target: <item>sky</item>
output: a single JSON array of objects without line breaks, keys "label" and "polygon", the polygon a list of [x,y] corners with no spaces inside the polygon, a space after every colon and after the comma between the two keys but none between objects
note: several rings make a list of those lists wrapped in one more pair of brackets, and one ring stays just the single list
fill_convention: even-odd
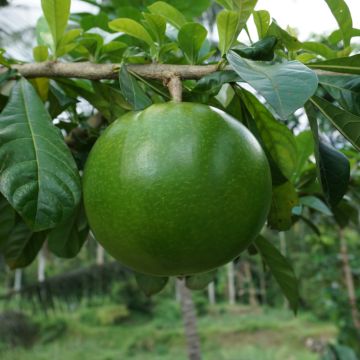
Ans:
[{"label": "sky", "polygon": [[[268,10],[271,16],[276,19],[280,26],[285,28],[289,25],[297,29],[299,38],[302,41],[307,40],[312,33],[323,34],[329,34],[337,28],[337,24],[324,0],[258,0],[257,10],[264,9]],[[14,29],[18,30],[20,34],[20,39],[13,44],[13,51],[8,52],[19,54],[19,52],[24,53],[19,58],[28,57],[32,52],[28,49],[21,49],[21,41],[25,39],[27,35],[20,32],[27,27],[34,27],[37,20],[41,13],[40,0],[11,0],[11,6],[0,9],[0,38],[1,36],[1,30]],[[352,14],[354,27],[360,28],[360,0],[346,0]],[[96,11],[95,7],[77,0],[72,0],[72,12],[76,12],[87,11],[91,12]],[[252,34],[256,33],[253,23],[250,20],[249,29]],[[246,37],[244,33],[239,39],[245,41]],[[25,55],[28,51],[28,56]]]}]

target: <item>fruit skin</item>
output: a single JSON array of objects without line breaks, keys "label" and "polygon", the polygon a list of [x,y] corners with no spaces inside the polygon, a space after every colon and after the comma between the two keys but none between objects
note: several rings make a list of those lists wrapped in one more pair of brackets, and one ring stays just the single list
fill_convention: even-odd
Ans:
[{"label": "fruit skin", "polygon": [[271,201],[271,180],[269,166],[265,155],[256,139],[245,127],[232,117],[221,111],[202,104],[172,102],[153,105],[142,111],[128,113],[113,123],[97,141],[88,158],[84,173],[84,203],[90,226],[96,238],[111,255],[130,268],[141,273],[162,276],[195,274],[213,269],[233,259],[248,246],[264,225]]}]

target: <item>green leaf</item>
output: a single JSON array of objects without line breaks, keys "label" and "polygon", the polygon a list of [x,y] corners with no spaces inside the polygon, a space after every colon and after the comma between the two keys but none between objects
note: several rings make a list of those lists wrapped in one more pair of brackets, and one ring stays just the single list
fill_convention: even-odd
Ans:
[{"label": "green leaf", "polygon": [[242,57],[253,60],[271,61],[274,57],[274,51],[277,41],[276,37],[270,36],[259,41],[248,47],[244,46],[236,46],[231,49]]},{"label": "green leaf", "polygon": [[[336,29],[338,30],[333,31],[328,38],[329,43],[333,45],[337,45],[342,39],[342,32],[340,29]],[[354,28],[350,31],[350,34],[351,38],[360,36],[360,29]]]},{"label": "green leaf", "polygon": [[260,10],[258,11],[254,11],[253,13],[253,17],[256,28],[258,33],[259,39],[261,39],[265,37],[269,28],[270,22],[270,15],[268,11],[264,10]]},{"label": "green leaf", "polygon": [[299,199],[299,202],[300,204],[308,207],[318,211],[326,215],[331,216],[332,216],[332,213],[325,203],[318,198],[314,196],[304,196]]},{"label": "green leaf", "polygon": [[139,287],[147,296],[150,296],[160,292],[166,285],[168,281],[169,277],[155,277],[138,273],[135,273],[136,280]]},{"label": "green leaf", "polygon": [[58,45],[57,51],[56,54],[58,57],[62,56],[70,52],[71,51],[78,45],[74,40],[78,38],[82,33],[82,29],[72,29],[64,34]]},{"label": "green leaf", "polygon": [[313,96],[310,100],[318,109],[338,130],[356,149],[360,151],[360,117],[353,114],[340,108],[325,100],[317,96]]},{"label": "green leaf", "polygon": [[256,97],[249,92],[245,91],[242,91],[243,99],[246,106],[254,119],[265,148],[271,156],[279,169],[286,178],[290,179],[292,176],[295,170],[297,162],[297,146],[295,140],[295,138],[289,129],[283,124],[275,119],[269,110],[264,105],[260,103]]},{"label": "green leaf", "polygon": [[320,75],[319,80],[320,84],[344,109],[356,115],[360,115],[360,79],[358,76],[340,75],[335,75],[331,76],[325,75]]},{"label": "green leaf", "polygon": [[267,31],[267,36],[274,36],[279,40],[279,44],[281,44],[289,50],[291,51],[295,51],[300,49],[302,45],[302,43],[296,38],[283,29],[273,20]]},{"label": "green leaf", "polygon": [[258,0],[233,0],[233,10],[236,10],[240,15],[240,30],[242,30],[245,26],[256,5]]},{"label": "green leaf", "polygon": [[148,26],[147,27],[151,34],[153,38],[158,44],[162,44],[165,40],[166,22],[165,18],[163,16],[155,14],[144,13],[142,14],[145,19],[144,24]]},{"label": "green leaf", "polygon": [[46,236],[46,232],[32,232],[26,224],[22,221],[18,221],[10,233],[6,242],[4,250],[4,254],[5,260],[10,269],[22,268],[28,266],[33,261],[40,250],[45,240]]},{"label": "green leaf", "polygon": [[345,57],[334,59],[328,60],[312,63],[307,64],[308,67],[315,69],[320,69],[326,71],[336,72],[341,73],[347,73],[360,75],[360,54],[354,55],[349,57]]},{"label": "green leaf", "polygon": [[222,86],[226,83],[232,83],[236,82],[241,81],[241,79],[236,72],[232,71],[216,71],[218,72],[211,73],[201,78],[196,84],[192,91],[198,93],[206,94],[215,96],[220,90]]},{"label": "green leaf", "polygon": [[37,42],[39,45],[43,45],[48,47],[54,50],[55,47],[53,39],[50,31],[49,26],[45,18],[44,17],[40,17],[37,22],[36,27],[36,32]]},{"label": "green leaf", "polygon": [[54,53],[55,53],[59,42],[63,35],[67,26],[70,10],[71,0],[41,0],[42,9],[52,35],[54,46]]},{"label": "green leaf", "polygon": [[122,32],[126,34],[134,37],[138,39],[143,41],[149,45],[149,47],[153,47],[154,46],[154,42],[151,37],[150,35],[144,27],[139,23],[134,20],[125,18],[119,18],[121,19],[116,19],[110,22],[109,23],[109,28],[113,30],[118,32]]},{"label": "green leaf", "polygon": [[260,236],[253,242],[260,253],[264,262],[269,268],[272,274],[279,285],[283,293],[289,302],[290,306],[296,314],[297,310],[299,301],[299,285],[293,269],[289,261],[267,240],[264,237]]},{"label": "green leaf", "polygon": [[198,274],[191,276],[186,276],[185,281],[186,287],[192,290],[200,290],[204,289],[207,285],[213,281],[216,275],[217,271],[218,270],[214,270],[209,272]]},{"label": "green leaf", "polygon": [[296,136],[297,155],[298,153],[295,169],[291,178],[292,182],[295,182],[300,176],[309,158],[314,152],[314,142],[313,137],[311,131],[304,131]]},{"label": "green leaf", "polygon": [[256,62],[242,58],[234,52],[230,51],[227,56],[228,61],[241,78],[247,82],[266,99],[280,117],[285,119],[304,104],[311,95],[317,90],[318,82],[316,74],[304,65],[297,61],[293,61],[271,64],[263,62]]},{"label": "green leaf", "polygon": [[233,10],[233,0],[215,0],[216,4],[217,3],[223,7],[228,10]]},{"label": "green leaf", "polygon": [[71,215],[74,209],[79,203],[81,191],[80,178],[75,162],[58,129],[52,124],[51,119],[33,87],[23,78],[14,87],[8,104],[0,115],[0,190],[14,208],[34,231],[38,231],[53,228]]},{"label": "green leaf", "polygon": [[47,60],[49,55],[48,53],[48,49],[46,46],[42,45],[39,45],[33,48],[33,56],[35,61],[38,62],[43,62]]},{"label": "green leaf", "polygon": [[345,1],[343,0],[325,0],[329,7],[339,26],[341,31],[344,44],[345,48],[350,45],[352,26],[352,20],[351,13]]},{"label": "green leaf", "polygon": [[183,51],[187,59],[190,64],[196,64],[198,60],[200,50],[207,36],[207,31],[201,24],[195,23],[188,23],[183,25],[180,30],[178,34],[178,40],[179,46]]},{"label": "green leaf", "polygon": [[56,255],[63,258],[72,258],[76,256],[79,252],[87,237],[89,233],[89,227],[87,223],[85,213],[82,205],[80,205],[75,211],[73,215],[64,222],[60,224],[55,228],[50,231],[48,235],[48,245],[50,250]]},{"label": "green leaf", "polygon": [[119,73],[119,77],[120,87],[123,94],[127,102],[130,103],[135,111],[144,109],[152,104],[151,100],[140,86],[136,80],[127,70],[126,65],[122,65]]},{"label": "green leaf", "polygon": [[359,223],[359,213],[357,208],[356,205],[351,203],[345,199],[343,199],[332,210],[333,211],[335,220],[340,227],[344,228],[348,226],[350,222],[354,225],[358,227]]},{"label": "green leaf", "polygon": [[326,45],[322,43],[309,41],[307,42],[303,42],[301,47],[303,49],[316,54],[320,55],[326,59],[337,58],[337,52]]},{"label": "green leaf", "polygon": [[151,13],[163,16],[170,24],[179,29],[184,25],[187,21],[185,17],[181,12],[171,5],[167,3],[162,1],[158,1],[148,7],[148,9]]},{"label": "green leaf", "polygon": [[11,206],[7,200],[1,195],[0,196],[0,252],[1,250],[5,244],[11,231],[15,224],[15,215],[16,215],[15,211]]},{"label": "green leaf", "polygon": [[273,229],[281,231],[285,231],[291,228],[292,222],[292,208],[298,204],[298,196],[294,187],[292,183],[286,181],[284,184],[277,186],[273,187],[272,202],[270,211],[268,217],[268,226]]},{"label": "green leaf", "polygon": [[222,10],[217,16],[217,26],[219,37],[219,49],[223,57],[233,45],[237,39],[239,35],[241,30],[240,25],[240,17],[239,12],[226,10]]},{"label": "green leaf", "polygon": [[314,139],[315,149],[315,155],[317,166],[317,175],[327,202],[331,207],[335,207],[340,201],[346,192],[347,191],[350,178],[350,165],[348,160],[342,153],[320,141],[318,131],[317,119],[314,105],[309,101],[305,106],[307,116],[310,124]]}]

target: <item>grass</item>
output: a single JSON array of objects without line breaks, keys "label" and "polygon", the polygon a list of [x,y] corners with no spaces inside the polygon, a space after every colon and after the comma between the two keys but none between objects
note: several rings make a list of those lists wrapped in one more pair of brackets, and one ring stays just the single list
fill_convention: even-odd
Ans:
[{"label": "grass", "polygon": [[[38,343],[31,349],[22,349],[7,351],[0,354],[1,360],[132,360],[187,360],[186,349],[181,320],[178,313],[173,313],[174,305],[163,306],[156,310],[157,315],[152,319],[141,317],[132,317],[131,321],[118,325],[100,326],[86,321],[82,321],[85,317],[78,313],[66,314],[61,316],[61,320],[65,320],[68,325],[67,333],[59,339],[47,344]],[[317,321],[304,313],[295,318],[289,310],[255,309],[242,306],[216,306],[206,315],[199,318],[198,326],[202,342],[203,360],[318,360],[318,355],[310,352],[305,346],[305,341],[308,337],[329,340],[336,336],[335,326]]]}]

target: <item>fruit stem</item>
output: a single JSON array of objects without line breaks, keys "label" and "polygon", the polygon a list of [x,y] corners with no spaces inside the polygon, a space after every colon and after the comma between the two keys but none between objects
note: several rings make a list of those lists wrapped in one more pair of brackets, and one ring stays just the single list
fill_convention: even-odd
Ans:
[{"label": "fruit stem", "polygon": [[166,85],[168,88],[173,101],[176,102],[181,102],[182,100],[182,84],[180,76],[173,74],[167,79],[166,84]]}]

